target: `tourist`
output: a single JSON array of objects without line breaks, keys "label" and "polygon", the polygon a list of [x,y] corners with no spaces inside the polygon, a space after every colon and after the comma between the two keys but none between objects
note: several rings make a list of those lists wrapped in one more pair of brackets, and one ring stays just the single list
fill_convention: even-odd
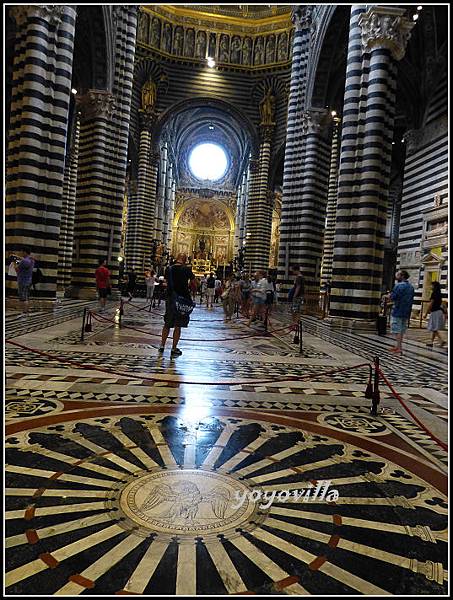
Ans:
[{"label": "tourist", "polygon": [[19,300],[25,304],[23,304],[24,312],[28,313],[29,309],[29,298],[30,288],[32,283],[34,260],[30,255],[30,248],[24,248],[22,252],[22,258],[20,261],[15,263],[15,268],[17,276],[18,294]]},{"label": "tourist", "polygon": [[105,312],[106,302],[110,287],[110,278],[111,274],[107,267],[105,259],[99,259],[99,266],[95,272],[96,285],[100,306],[100,312]]},{"label": "tourist", "polygon": [[149,300],[149,303],[154,305],[154,293],[156,281],[155,270],[145,271],[146,294],[146,299]]},{"label": "tourist", "polygon": [[181,314],[177,309],[175,301],[175,294],[182,297],[191,302],[191,298],[189,284],[195,277],[191,269],[186,264],[188,255],[181,253],[177,255],[175,263],[167,268],[165,274],[165,279],[167,283],[167,294],[165,306],[164,325],[162,332],[161,346],[158,351],[161,355],[165,349],[165,344],[171,328],[174,328],[173,337],[173,341],[171,353],[171,357],[179,356],[183,352],[177,347],[181,333],[181,327],[187,327],[190,319],[190,314]]},{"label": "tourist", "polygon": [[193,278],[195,279],[191,280],[190,287],[192,298],[195,303],[196,301],[196,297],[198,289],[198,282],[197,278]]},{"label": "tourist", "polygon": [[43,274],[36,259],[35,258],[34,263],[32,275],[32,282],[33,296],[38,296],[38,292],[36,289],[36,285],[43,281]]},{"label": "tourist", "polygon": [[210,274],[207,280],[206,287],[207,308],[213,308],[213,303],[215,292],[215,279],[213,273],[210,273]]},{"label": "tourist", "polygon": [[396,274],[396,278],[397,282],[389,296],[393,303],[393,307],[391,315],[391,332],[395,335],[396,345],[389,350],[397,354],[402,354],[402,344],[404,335],[408,327],[411,314],[414,295],[414,288],[408,280],[409,276],[408,272],[404,270],[399,270]]},{"label": "tourist", "polygon": [[445,328],[446,311],[442,304],[442,293],[440,284],[437,280],[432,283],[432,293],[430,298],[430,302],[424,316],[430,315],[427,327],[428,331],[432,332],[431,342],[426,343],[428,347],[433,347],[435,338],[438,337],[440,347],[444,346],[446,342],[442,337],[439,332]]},{"label": "tourist", "polygon": [[250,278],[245,275],[243,275],[240,281],[241,295],[241,311],[244,316],[249,317],[250,300],[251,284]]},{"label": "tourist", "polygon": [[263,315],[266,297],[267,281],[264,271],[257,271],[251,284],[252,311],[247,325],[249,325],[258,318],[262,319]]},{"label": "tourist", "polygon": [[207,274],[204,274],[201,279],[200,282],[200,306],[203,302],[203,298],[206,293],[207,285],[207,278],[208,278]]},{"label": "tourist", "polygon": [[299,267],[296,266],[292,268],[292,273],[294,277],[294,284],[292,289],[289,294],[291,304],[292,322],[295,333],[293,343],[298,344],[299,342],[299,333],[298,326],[301,316],[304,299],[304,280]]},{"label": "tourist", "polygon": [[240,296],[240,290],[239,283],[234,275],[232,275],[226,280],[223,292],[221,296],[224,312],[224,320],[227,321],[231,320],[234,310],[236,303],[239,302]]},{"label": "tourist", "polygon": [[222,281],[216,277],[215,280],[215,291],[214,302],[217,303],[223,291]]},{"label": "tourist", "polygon": [[274,303],[275,293],[275,285],[273,279],[269,273],[266,279],[266,283],[265,292],[266,290],[265,308],[264,310],[266,323],[269,315],[270,315],[272,307]]},{"label": "tourist", "polygon": [[134,296],[134,291],[135,291],[137,275],[134,268],[131,268],[127,274],[127,286],[126,291],[129,296],[129,300],[131,300]]}]

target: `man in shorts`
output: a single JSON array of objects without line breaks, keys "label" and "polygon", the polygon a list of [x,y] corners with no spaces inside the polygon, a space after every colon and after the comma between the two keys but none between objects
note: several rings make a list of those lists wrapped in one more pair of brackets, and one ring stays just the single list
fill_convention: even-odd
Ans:
[{"label": "man in shorts", "polygon": [[395,335],[396,342],[396,346],[391,348],[390,351],[396,354],[402,354],[402,344],[404,335],[408,327],[411,314],[414,297],[414,288],[408,280],[409,276],[408,272],[404,270],[399,270],[395,277],[397,282],[394,287],[389,297],[393,304],[390,323],[391,327],[391,333]]},{"label": "man in shorts", "polygon": [[167,289],[166,306],[164,318],[164,325],[162,332],[161,346],[158,351],[162,355],[165,349],[165,344],[171,328],[174,328],[173,337],[173,343],[171,353],[171,357],[181,356],[182,352],[177,346],[181,333],[181,327],[188,327],[190,315],[181,315],[176,312],[172,296],[174,292],[179,295],[191,300],[191,296],[189,284],[195,277],[190,267],[186,266],[187,258],[186,254],[181,253],[177,255],[175,263],[166,269],[165,278],[167,285]]}]

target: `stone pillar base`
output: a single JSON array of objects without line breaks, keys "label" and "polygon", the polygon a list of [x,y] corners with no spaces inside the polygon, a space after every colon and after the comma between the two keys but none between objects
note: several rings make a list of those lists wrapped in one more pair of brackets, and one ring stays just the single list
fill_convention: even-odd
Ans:
[{"label": "stone pillar base", "polygon": [[[71,286],[65,290],[65,297],[67,298],[85,300],[98,300],[98,295],[97,291],[95,287],[87,287]],[[112,289],[111,295],[107,297],[107,301],[116,300],[120,300],[120,291],[117,289]]]},{"label": "stone pillar base", "polygon": [[349,332],[364,331],[371,331],[376,332],[376,320],[358,319],[342,317],[329,316],[322,321],[324,325],[326,325],[333,329],[337,329],[344,330]]}]

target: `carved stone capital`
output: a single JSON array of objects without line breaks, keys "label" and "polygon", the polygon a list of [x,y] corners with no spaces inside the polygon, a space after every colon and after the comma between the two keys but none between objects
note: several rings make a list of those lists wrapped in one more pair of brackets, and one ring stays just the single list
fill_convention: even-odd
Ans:
[{"label": "carved stone capital", "polygon": [[157,120],[157,116],[154,112],[150,112],[142,110],[139,110],[139,122],[141,130],[146,130],[152,132]]},{"label": "carved stone capital", "polygon": [[305,29],[310,29],[312,24],[312,6],[303,6],[297,5],[292,9],[291,19],[295,27],[296,31],[301,31]]},{"label": "carved stone capital", "polygon": [[16,21],[17,25],[21,26],[24,23],[31,17],[36,17],[41,18],[48,22],[53,26],[57,26],[60,22],[63,14],[69,7],[62,5],[19,5],[11,8],[10,10],[10,14]]},{"label": "carved stone capital", "polygon": [[301,116],[303,133],[306,134],[316,133],[321,134],[325,132],[329,123],[329,112],[325,109],[319,109],[313,108],[303,112]]},{"label": "carved stone capital", "polygon": [[390,6],[374,6],[360,16],[359,23],[362,29],[362,42],[363,50],[367,52],[377,48],[387,48],[391,53],[395,60],[401,60],[404,56],[408,40],[409,40],[412,28],[415,26],[415,22],[409,20],[405,15],[406,10],[401,8]]},{"label": "carved stone capital", "polygon": [[249,169],[251,173],[257,173],[259,169],[259,160],[257,159],[251,159],[249,163]]},{"label": "carved stone capital", "polygon": [[153,152],[150,156],[150,162],[151,166],[158,166],[160,161],[160,153],[158,152]]},{"label": "carved stone capital", "polygon": [[273,136],[275,128],[275,124],[267,124],[265,125],[260,125],[260,137],[262,142],[264,142],[271,143]]},{"label": "carved stone capital", "polygon": [[111,117],[115,108],[115,98],[112,93],[102,90],[88,90],[85,95],[76,97],[76,102],[84,120],[97,117]]}]

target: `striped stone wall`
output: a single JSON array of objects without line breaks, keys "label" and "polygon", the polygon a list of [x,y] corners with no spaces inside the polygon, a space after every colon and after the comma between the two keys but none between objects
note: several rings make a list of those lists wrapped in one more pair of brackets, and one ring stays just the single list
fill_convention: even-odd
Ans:
[{"label": "striped stone wall", "polygon": [[[6,187],[5,220],[7,230],[5,252],[16,252],[23,246],[29,246],[33,255],[37,256],[45,279],[40,285],[41,298],[56,298],[60,223],[61,217],[66,141],[71,83],[76,12],[69,6],[56,6],[21,5],[10,8],[10,12],[17,24],[8,144],[6,160]],[[7,282],[12,291],[15,287],[15,282]]]}]

